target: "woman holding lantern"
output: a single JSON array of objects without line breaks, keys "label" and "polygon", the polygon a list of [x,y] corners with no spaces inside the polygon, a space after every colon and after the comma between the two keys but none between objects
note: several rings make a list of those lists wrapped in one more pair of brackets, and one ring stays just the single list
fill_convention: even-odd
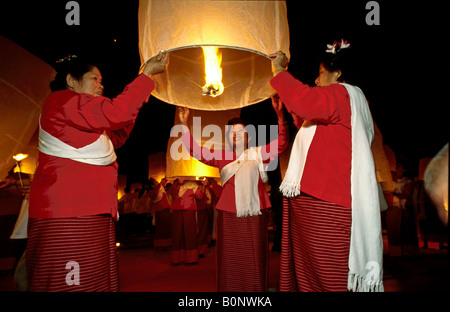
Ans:
[{"label": "woman holding lantern", "polygon": [[383,291],[382,274],[382,240],[379,201],[371,144],[374,134],[373,122],[367,101],[360,89],[345,82],[350,73],[348,56],[350,45],[346,40],[329,45],[321,60],[315,87],[310,87],[295,79],[286,69],[288,60],[282,51],[271,55],[274,78],[270,83],[285,104],[288,111],[304,120],[293,144],[288,167],[280,188],[284,195],[280,279],[280,291]]},{"label": "woman holding lantern", "polygon": [[[229,121],[226,139],[230,149],[222,151],[213,151],[203,147],[199,147],[188,130],[187,123],[189,115],[189,108],[179,108],[179,117],[183,125],[185,125],[182,140],[192,156],[205,164],[219,168],[222,182],[222,192],[216,207],[218,213],[217,218],[216,233],[217,259],[216,274],[217,292],[261,292],[268,291],[268,246],[267,209],[271,207],[269,198],[264,188],[264,182],[267,182],[267,175],[263,167],[274,159],[278,153],[283,152],[287,146],[287,126],[283,113],[283,105],[278,97],[273,97],[272,102],[278,117],[278,139],[272,141],[266,146],[249,148],[248,143],[249,138],[244,121],[237,118]],[[214,155],[212,158],[204,155]]]},{"label": "woman holding lantern", "polygon": [[164,71],[168,60],[167,52],[153,57],[146,63],[142,74],[129,84],[119,96],[111,100],[103,96],[102,76],[98,68],[83,62],[74,55],[60,61],[58,72],[51,86],[53,92],[43,102],[40,124],[39,145],[39,160],[30,194],[28,237],[26,260],[29,287],[29,291],[119,291],[114,221],[117,217],[117,173],[118,167],[114,150],[124,143],[132,129],[140,108],[149,96],[154,87],[151,76]]}]

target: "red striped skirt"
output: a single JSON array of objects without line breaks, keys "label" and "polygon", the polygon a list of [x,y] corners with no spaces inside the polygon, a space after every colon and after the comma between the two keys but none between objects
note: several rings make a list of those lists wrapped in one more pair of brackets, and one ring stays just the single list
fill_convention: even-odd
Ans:
[{"label": "red striped skirt", "polygon": [[317,199],[305,194],[292,198],[284,198],[283,205],[282,244],[280,262],[280,291],[325,292],[347,292],[348,268],[348,259],[350,243],[351,223],[351,209]]},{"label": "red striped skirt", "polygon": [[76,291],[88,292],[99,291],[104,292],[119,291],[118,264],[115,235],[115,222],[110,215],[97,215],[69,218],[58,218],[46,219],[30,218],[28,225],[28,239],[26,253],[26,261],[29,291],[63,291],[67,292]]},{"label": "red striped skirt", "polygon": [[220,292],[264,292],[268,291],[268,242],[267,211],[263,210],[262,215],[249,217],[239,218],[233,213],[225,212],[219,210],[217,217],[217,242],[216,246],[217,260],[216,276],[217,290]]},{"label": "red striped skirt", "polygon": [[207,253],[208,245],[210,241],[210,236],[208,235],[209,217],[209,209],[198,209],[197,211],[197,215],[198,237],[198,249],[199,255],[204,255]]},{"label": "red striped skirt", "polygon": [[197,230],[196,211],[180,210],[173,210],[172,217],[172,246],[171,255],[173,264],[188,263],[194,263],[198,262],[198,245]]}]

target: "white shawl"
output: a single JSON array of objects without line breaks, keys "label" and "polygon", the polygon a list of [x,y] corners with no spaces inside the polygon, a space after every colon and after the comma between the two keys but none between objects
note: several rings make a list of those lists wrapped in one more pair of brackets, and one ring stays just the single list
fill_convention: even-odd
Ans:
[{"label": "white shawl", "polygon": [[235,176],[235,190],[236,216],[241,217],[260,215],[260,202],[258,188],[259,174],[264,183],[268,181],[267,174],[264,170],[264,166],[262,160],[260,147],[251,147],[242,153],[239,158],[223,167],[220,173],[223,186],[232,176]]},{"label": "white shawl", "polygon": [[80,162],[95,165],[104,166],[112,164],[116,161],[116,156],[113,144],[104,131],[96,141],[81,148],[75,148],[63,142],[42,129],[39,123],[39,150],[43,153],[54,156],[71,159]]},{"label": "white shawl", "polygon": [[[383,246],[381,229],[380,206],[373,156],[371,150],[371,144],[374,134],[373,122],[366,98],[361,90],[357,87],[346,84],[342,84],[347,90],[350,96],[351,112],[352,146],[351,175],[352,219],[349,261],[348,289],[352,291],[384,291],[382,279],[383,271]],[[309,148],[314,136],[316,125],[307,123],[300,128],[293,145],[287,170],[283,181],[280,187],[281,192],[288,197],[300,195],[300,184]]]}]

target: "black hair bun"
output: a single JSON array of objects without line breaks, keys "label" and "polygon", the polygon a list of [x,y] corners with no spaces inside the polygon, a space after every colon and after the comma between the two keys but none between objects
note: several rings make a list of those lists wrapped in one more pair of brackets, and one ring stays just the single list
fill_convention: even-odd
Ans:
[{"label": "black hair bun", "polygon": [[347,40],[342,39],[341,41],[336,41],[331,44],[327,44],[327,49],[319,55],[319,60],[322,65],[330,72],[341,71],[341,75],[339,81],[343,82],[347,82],[352,80],[354,70],[353,65],[354,59],[353,50]]}]

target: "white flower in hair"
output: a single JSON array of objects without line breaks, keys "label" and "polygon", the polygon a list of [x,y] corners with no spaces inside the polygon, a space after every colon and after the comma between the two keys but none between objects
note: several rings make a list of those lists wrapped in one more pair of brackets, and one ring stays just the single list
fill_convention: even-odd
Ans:
[{"label": "white flower in hair", "polygon": [[332,43],[334,44],[327,44],[327,48],[329,48],[325,51],[328,53],[336,54],[336,50],[337,42]]},{"label": "white flower in hair", "polygon": [[[350,48],[350,44],[347,40],[341,39],[341,42],[338,43],[336,40],[333,44],[327,44],[327,48],[326,52],[329,53],[335,54],[341,50],[346,48]],[[336,50],[336,47],[338,47],[338,50]]]},{"label": "white flower in hair", "polygon": [[344,39],[341,39],[341,43],[339,44],[340,48],[340,49],[349,48],[350,48],[350,42],[349,44],[347,40],[344,41]]}]

